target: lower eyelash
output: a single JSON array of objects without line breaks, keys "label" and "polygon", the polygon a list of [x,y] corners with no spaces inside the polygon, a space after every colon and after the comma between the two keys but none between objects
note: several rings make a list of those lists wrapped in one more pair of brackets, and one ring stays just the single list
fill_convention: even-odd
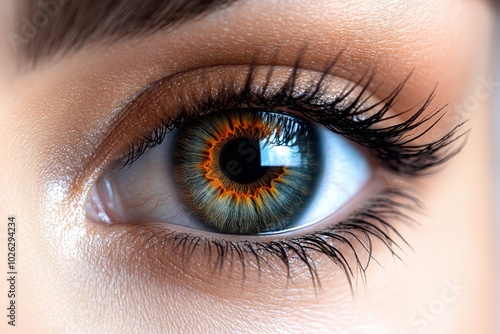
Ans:
[{"label": "lower eyelash", "polygon": [[[287,279],[292,279],[292,264],[299,263],[305,267],[311,276],[311,282],[315,289],[322,287],[314,256],[316,253],[325,256],[339,267],[345,275],[352,294],[354,294],[354,282],[358,276],[366,284],[365,272],[372,260],[378,263],[372,254],[374,241],[378,240],[389,250],[394,257],[400,260],[403,244],[411,248],[395,227],[394,222],[410,225],[416,223],[408,214],[412,212],[420,212],[421,202],[409,191],[389,188],[370,200],[344,220],[324,229],[302,236],[263,242],[253,241],[234,241],[222,238],[216,239],[171,231],[167,228],[145,224],[138,224],[126,233],[132,238],[130,242],[142,244],[142,247],[147,249],[159,247],[162,254],[171,254],[173,250],[181,256],[182,263],[188,264],[195,252],[200,251],[207,257],[213,271],[221,273],[225,266],[233,267],[237,264],[241,265],[242,278],[245,282],[245,274],[249,261],[255,261],[260,275],[263,266],[267,265],[272,268],[273,258],[279,260],[286,268]],[[363,263],[360,252],[366,252],[368,260]],[[112,224],[106,228],[113,228]]]}]

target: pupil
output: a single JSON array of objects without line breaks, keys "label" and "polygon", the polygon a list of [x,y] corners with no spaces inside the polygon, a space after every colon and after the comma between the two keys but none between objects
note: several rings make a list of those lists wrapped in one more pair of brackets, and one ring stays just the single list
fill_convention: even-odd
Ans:
[{"label": "pupil", "polygon": [[224,146],[220,155],[220,161],[219,161],[221,169],[228,178],[233,181],[244,184],[252,183],[259,180],[261,178],[266,174],[269,168],[261,166],[261,153],[259,144],[259,140],[247,138],[237,138],[230,141]]}]

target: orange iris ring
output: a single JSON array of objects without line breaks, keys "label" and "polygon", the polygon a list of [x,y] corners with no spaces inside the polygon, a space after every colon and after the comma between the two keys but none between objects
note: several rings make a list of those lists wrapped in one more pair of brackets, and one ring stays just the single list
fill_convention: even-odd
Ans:
[{"label": "orange iris ring", "polygon": [[246,202],[261,202],[262,198],[268,195],[274,198],[277,192],[276,183],[285,183],[284,177],[288,172],[286,167],[280,167],[280,172],[269,172],[273,176],[268,176],[259,182],[249,185],[243,185],[233,181],[226,177],[220,168],[219,160],[222,149],[227,143],[234,139],[241,138],[247,138],[257,140],[268,137],[277,130],[275,129],[270,129],[269,125],[263,124],[261,118],[252,119],[253,123],[239,117],[237,118],[225,119],[224,124],[218,124],[218,132],[209,139],[207,143],[208,148],[205,153],[206,161],[202,162],[198,165],[211,187],[218,190],[218,198],[230,198],[236,203],[241,201]]}]

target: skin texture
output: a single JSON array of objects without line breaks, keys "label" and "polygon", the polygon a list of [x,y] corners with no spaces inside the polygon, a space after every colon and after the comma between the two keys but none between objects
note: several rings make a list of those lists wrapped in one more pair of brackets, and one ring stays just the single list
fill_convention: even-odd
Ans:
[{"label": "skin texture", "polygon": [[[490,97],[493,88],[483,83],[489,79],[493,10],[487,1],[455,1],[365,0],[304,2],[246,0],[167,32],[87,48],[60,58],[47,60],[34,70],[14,71],[16,56],[9,45],[1,45],[0,75],[0,220],[14,213],[18,218],[18,324],[15,331],[2,320],[1,332],[80,333],[267,332],[398,333],[493,333],[493,242]],[[395,110],[405,110],[423,102],[439,81],[437,95],[428,112],[448,104],[448,114],[440,124],[423,138],[429,140],[449,130],[459,118],[470,119],[467,127],[472,129],[465,149],[439,172],[421,179],[386,180],[402,187],[410,185],[420,192],[425,205],[423,214],[413,214],[418,225],[411,227],[393,222],[412,248],[402,246],[402,261],[393,258],[390,252],[377,242],[374,246],[374,258],[367,271],[366,287],[360,278],[354,285],[354,299],[341,271],[329,261],[318,257],[318,270],[323,284],[316,292],[306,271],[297,268],[290,283],[279,264],[275,270],[265,269],[260,274],[251,264],[244,283],[237,267],[214,274],[206,266],[206,258],[198,252],[187,266],[177,253],[159,254],[143,248],[140,238],[129,238],[127,226],[112,229],[94,224],[85,219],[84,206],[88,191],[107,165],[137,138],[133,130],[124,131],[133,121],[121,106],[150,83],[183,71],[220,65],[226,66],[249,65],[258,53],[258,64],[267,65],[272,63],[291,67],[302,50],[306,50],[300,67],[318,72],[342,50],[342,55],[334,70],[338,77],[355,82],[368,71],[375,70],[376,97],[383,98],[413,71]],[[6,237],[6,224],[1,224],[2,246]],[[1,259],[7,259],[5,247],[1,246]],[[5,1],[0,12],[12,10]],[[9,290],[2,280],[1,291]]]}]

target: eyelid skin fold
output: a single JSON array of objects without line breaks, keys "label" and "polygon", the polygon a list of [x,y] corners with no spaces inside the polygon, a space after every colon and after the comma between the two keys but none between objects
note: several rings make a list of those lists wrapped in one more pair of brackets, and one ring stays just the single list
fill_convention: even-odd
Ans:
[{"label": "eyelid skin fold", "polygon": [[[118,151],[128,151],[117,163],[116,168],[131,162],[149,148],[160,144],[166,132],[176,128],[188,119],[223,108],[252,107],[293,110],[370,149],[389,169],[409,175],[424,174],[427,169],[444,162],[460,151],[463,144],[453,150],[450,145],[468,132],[462,131],[463,123],[459,124],[435,142],[424,143],[425,134],[438,123],[445,111],[440,109],[427,114],[427,110],[434,96],[434,91],[418,108],[396,112],[392,109],[404,87],[405,81],[398,85],[390,95],[380,99],[368,91],[373,75],[356,83],[320,72],[311,72],[297,68],[266,66],[262,67],[243,66],[239,67],[218,67],[194,70],[154,83],[126,107],[128,117],[123,116],[121,123],[115,127],[122,129],[117,133],[112,131],[107,139],[114,143],[113,136],[122,137],[123,132],[131,133],[126,137],[147,138],[145,142],[139,144],[128,141],[119,141]],[[405,159],[399,159],[405,150]]]}]

